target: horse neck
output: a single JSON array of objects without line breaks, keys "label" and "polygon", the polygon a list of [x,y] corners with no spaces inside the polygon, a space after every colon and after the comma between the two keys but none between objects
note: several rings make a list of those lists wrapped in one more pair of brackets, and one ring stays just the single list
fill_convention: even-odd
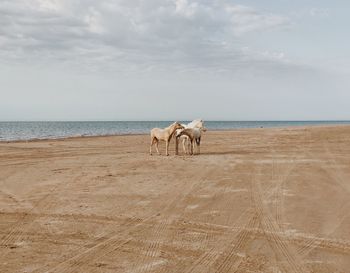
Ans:
[{"label": "horse neck", "polygon": [[193,132],[192,134],[191,131],[184,130],[182,133],[182,135],[188,136],[191,140],[193,140],[194,136]]},{"label": "horse neck", "polygon": [[197,124],[190,124],[192,125],[187,127],[189,128],[196,129],[194,128],[202,129],[203,128],[203,124],[199,123],[195,123]]},{"label": "horse neck", "polygon": [[172,124],[170,126],[165,128],[166,131],[169,132],[170,136],[171,135],[175,132],[175,129],[176,123]]},{"label": "horse neck", "polygon": [[193,120],[189,123],[187,125],[188,127],[193,128],[197,126],[198,124],[203,122],[204,121],[200,119],[196,119],[194,120]]}]

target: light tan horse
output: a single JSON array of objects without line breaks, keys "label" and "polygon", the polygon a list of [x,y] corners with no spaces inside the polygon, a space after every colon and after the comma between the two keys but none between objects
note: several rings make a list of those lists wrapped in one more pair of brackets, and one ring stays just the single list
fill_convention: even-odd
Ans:
[{"label": "light tan horse", "polygon": [[169,126],[163,129],[157,128],[153,128],[151,131],[151,138],[150,151],[150,155],[152,155],[152,147],[155,143],[156,145],[156,149],[159,156],[160,154],[158,147],[158,144],[160,140],[162,140],[166,142],[166,153],[167,157],[169,155],[168,151],[168,147],[171,139],[177,129],[182,129],[184,128],[180,123],[176,122],[175,122]]},{"label": "light tan horse", "polygon": [[[194,147],[196,143],[197,149],[197,153],[200,154],[200,146],[202,131],[206,132],[206,128],[185,128],[187,129],[179,130],[177,131],[175,136],[176,140],[175,147],[175,154],[178,155],[178,144],[179,140],[182,136],[186,136],[188,139],[187,138],[188,144],[189,154],[192,155],[194,154]],[[187,150],[186,153],[187,155]]]}]

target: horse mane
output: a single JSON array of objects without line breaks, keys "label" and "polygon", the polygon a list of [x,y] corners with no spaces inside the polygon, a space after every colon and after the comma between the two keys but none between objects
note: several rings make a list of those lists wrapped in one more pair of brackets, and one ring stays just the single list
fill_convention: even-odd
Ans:
[{"label": "horse mane", "polygon": [[[178,121],[176,121],[173,123],[168,127],[166,128],[170,130],[172,127],[176,126],[176,124],[180,124],[181,125]],[[170,139],[171,138],[175,135],[176,131],[175,129],[170,135]]]},{"label": "horse mane", "polygon": [[175,124],[179,122],[176,121],[174,122],[167,127],[163,128],[166,129],[170,129],[174,126],[177,125]]},{"label": "horse mane", "polygon": [[186,127],[193,128],[194,128],[200,123],[204,121],[201,119],[196,119],[194,120],[186,125],[188,126]]}]

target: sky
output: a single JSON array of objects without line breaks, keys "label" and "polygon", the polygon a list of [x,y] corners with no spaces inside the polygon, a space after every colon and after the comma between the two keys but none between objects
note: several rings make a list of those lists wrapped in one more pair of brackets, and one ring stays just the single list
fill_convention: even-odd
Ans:
[{"label": "sky", "polygon": [[0,121],[34,120],[191,120],[197,118],[214,120],[350,120],[350,15],[350,1],[342,0],[245,0],[62,0],[0,0]]}]

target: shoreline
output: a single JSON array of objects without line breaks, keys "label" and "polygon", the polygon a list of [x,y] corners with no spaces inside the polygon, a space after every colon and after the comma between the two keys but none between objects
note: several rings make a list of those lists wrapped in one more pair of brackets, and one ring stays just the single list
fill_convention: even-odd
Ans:
[{"label": "shoreline", "polygon": [[[135,136],[144,136],[150,133],[119,133],[121,134],[116,134],[94,135],[84,135],[57,137],[23,139],[11,140],[4,140],[0,139],[0,144],[9,143],[23,143],[40,142],[59,141],[79,139],[102,138],[116,137]],[[283,129],[290,130],[302,129],[315,128],[323,128],[346,127],[350,126],[350,124],[325,124],[323,125],[317,124],[315,125],[306,125],[308,126],[303,125],[287,126],[265,127],[257,127],[241,128],[219,129],[210,129],[205,133],[216,132],[237,132],[249,130],[279,130]]]}]

